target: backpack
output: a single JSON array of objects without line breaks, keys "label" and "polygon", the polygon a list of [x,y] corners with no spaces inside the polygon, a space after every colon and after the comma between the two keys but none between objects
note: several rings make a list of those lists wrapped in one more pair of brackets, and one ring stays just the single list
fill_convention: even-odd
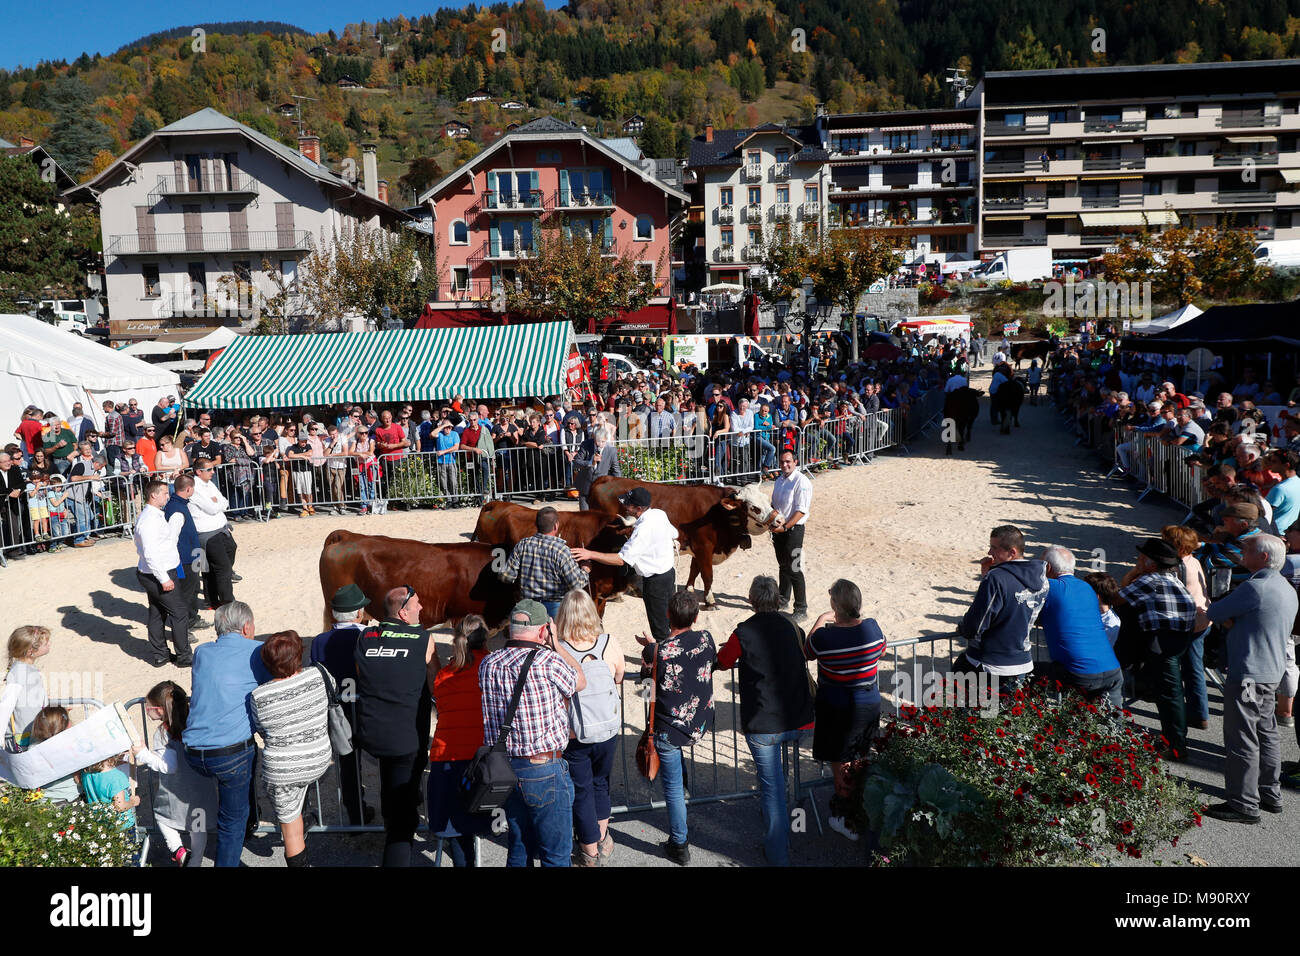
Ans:
[{"label": "backpack", "polygon": [[602,659],[611,637],[607,634],[601,634],[593,648],[580,652],[565,643],[570,653],[579,661],[588,685],[569,699],[570,728],[579,742],[587,744],[603,743],[620,732],[622,722],[619,695],[609,665]]}]

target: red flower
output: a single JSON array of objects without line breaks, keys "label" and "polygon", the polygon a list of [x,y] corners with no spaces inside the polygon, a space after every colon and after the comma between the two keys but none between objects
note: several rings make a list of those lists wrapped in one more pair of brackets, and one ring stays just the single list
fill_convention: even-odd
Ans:
[{"label": "red flower", "polygon": [[1059,755],[1065,754],[1065,747],[1058,745],[1055,748],[1055,752]]},{"label": "red flower", "polygon": [[1085,775],[1085,782],[1091,786],[1097,785],[1098,779],[1095,774],[1089,773]]},{"label": "red flower", "polygon": [[1006,735],[1005,730],[999,726],[996,730],[997,737],[1005,737]]},{"label": "red flower", "polygon": [[1114,784],[1122,784],[1123,782],[1122,777],[1116,776],[1112,776],[1110,781]]}]

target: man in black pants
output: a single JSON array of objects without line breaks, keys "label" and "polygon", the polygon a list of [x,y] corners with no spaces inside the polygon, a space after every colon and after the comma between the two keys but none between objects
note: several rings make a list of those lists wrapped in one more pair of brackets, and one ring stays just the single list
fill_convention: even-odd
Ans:
[{"label": "man in black pants", "polygon": [[405,586],[391,589],[385,597],[385,620],[364,630],[358,638],[354,657],[357,675],[356,726],[355,735],[358,746],[380,760],[381,809],[385,826],[384,866],[409,867],[417,822],[422,775],[428,763],[431,699],[428,689],[441,666],[429,632],[419,627],[421,603],[413,588]]},{"label": "man in black pants", "polygon": [[199,536],[199,541],[206,559],[204,578],[204,589],[209,604],[214,610],[234,600],[232,581],[237,579],[233,569],[237,548],[226,514],[228,500],[213,481],[214,465],[209,459],[199,458],[194,463],[194,489],[189,501],[189,509]]},{"label": "man in black pants", "polygon": [[[189,610],[185,607],[183,593],[177,584],[180,559],[177,543],[184,522],[178,514],[168,520],[163,511],[169,499],[167,482],[151,480],[145,489],[145,506],[136,522],[133,534],[138,556],[137,578],[148,596],[148,635],[153,654],[152,665],[162,668],[172,660],[179,666],[190,666],[191,655],[188,637]],[[174,655],[169,657],[164,628],[164,619],[170,628],[176,650]]]},{"label": "man in black pants", "polygon": [[206,560],[193,519],[189,512],[188,503],[194,492],[194,479],[188,475],[178,475],[173,482],[174,493],[170,496],[164,512],[170,522],[172,515],[180,515],[184,524],[177,542],[180,561],[178,572],[181,576],[178,585],[188,612],[188,627],[190,631],[211,627],[212,623],[201,618],[197,609],[198,589],[202,573],[206,566]]},{"label": "man in black pants", "polygon": [[628,566],[642,576],[641,590],[652,637],[657,641],[665,640],[669,634],[668,603],[675,591],[675,542],[679,534],[662,510],[652,508],[649,490],[637,486],[618,499],[629,515],[636,519],[633,532],[618,554],[594,552],[584,548],[572,548],[573,557],[579,561],[589,560],[612,566]]},{"label": "man in black pants", "polygon": [[805,526],[812,496],[811,481],[798,470],[794,454],[788,449],[782,452],[780,459],[781,476],[774,483],[772,505],[779,518],[771,528],[773,544],[779,570],[778,578],[781,606],[785,606],[793,594],[793,619],[797,621],[807,618],[807,607],[803,547]]}]

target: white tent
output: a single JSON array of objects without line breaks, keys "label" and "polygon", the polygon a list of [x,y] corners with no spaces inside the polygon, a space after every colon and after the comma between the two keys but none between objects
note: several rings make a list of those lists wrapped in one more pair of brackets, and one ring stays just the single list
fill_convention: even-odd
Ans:
[{"label": "white tent", "polygon": [[179,378],[175,372],[163,370],[134,357],[54,327],[26,315],[0,314],[0,423],[11,429],[19,423],[24,408],[31,404],[66,418],[78,401],[97,427],[103,425],[102,401],[126,402],[130,398],[137,399],[141,408],[147,410],[168,395],[179,395]]},{"label": "white tent", "polygon": [[237,339],[239,334],[229,327],[218,327],[193,338],[170,340],[152,340],[137,342],[126,346],[119,351],[126,354],[138,356],[186,353],[200,351],[209,351],[224,348]]},{"label": "white tent", "polygon": [[1189,304],[1177,310],[1155,319],[1143,321],[1131,322],[1130,331],[1135,334],[1144,335],[1156,334],[1179,326],[1202,314],[1202,310],[1193,304]]}]

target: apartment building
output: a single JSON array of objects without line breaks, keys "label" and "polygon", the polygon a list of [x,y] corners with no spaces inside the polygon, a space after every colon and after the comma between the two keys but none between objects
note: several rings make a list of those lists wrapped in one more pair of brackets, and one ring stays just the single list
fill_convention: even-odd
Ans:
[{"label": "apartment building", "polygon": [[829,185],[825,164],[828,156],[816,126],[786,126],[770,123],[747,129],[716,130],[711,125],[691,141],[687,168],[694,194],[692,220],[704,224],[698,237],[710,282],[743,283],[746,278],[762,271],[760,251],[766,237],[782,229],[825,228],[825,196]]},{"label": "apartment building", "polygon": [[676,179],[676,166],[643,157],[633,139],[600,140],[566,121],[543,117],[512,130],[418,197],[438,245],[440,264],[446,265],[436,300],[428,304],[420,325],[434,327],[487,324],[525,320],[505,313],[503,289],[518,280],[517,263],[535,253],[541,230],[553,225],[600,243],[603,254],[633,256],[639,269],[656,284],[656,294],[644,309],[612,317],[590,332],[618,329],[675,330],[671,249],[689,198],[679,187],[659,176],[661,171]]},{"label": "apartment building", "polygon": [[820,139],[828,151],[827,217],[829,228],[871,228],[899,234],[907,242],[906,264],[931,264],[972,259],[975,251],[979,111],[973,107],[914,111],[818,115],[816,125]]},{"label": "apartment building", "polygon": [[[97,201],[100,210],[111,337],[119,341],[153,337],[161,332],[238,325],[251,318],[251,286],[268,293],[276,288],[270,277],[278,273],[293,287],[299,264],[314,243],[354,224],[394,229],[412,218],[387,204],[385,185],[377,179],[374,146],[363,150],[364,188],[321,165],[319,138],[303,135],[297,151],[208,107],[144,137],[95,178],[64,193],[72,201]],[[309,305],[301,296],[291,296],[298,319],[310,318]]]},{"label": "apartment building", "polygon": [[1085,259],[1102,254],[1127,233],[1176,227],[1228,226],[1249,229],[1261,240],[1300,237],[1300,59],[987,73],[969,100],[978,107],[982,144],[978,248],[983,255],[1018,246],[1048,246],[1057,260]]}]

